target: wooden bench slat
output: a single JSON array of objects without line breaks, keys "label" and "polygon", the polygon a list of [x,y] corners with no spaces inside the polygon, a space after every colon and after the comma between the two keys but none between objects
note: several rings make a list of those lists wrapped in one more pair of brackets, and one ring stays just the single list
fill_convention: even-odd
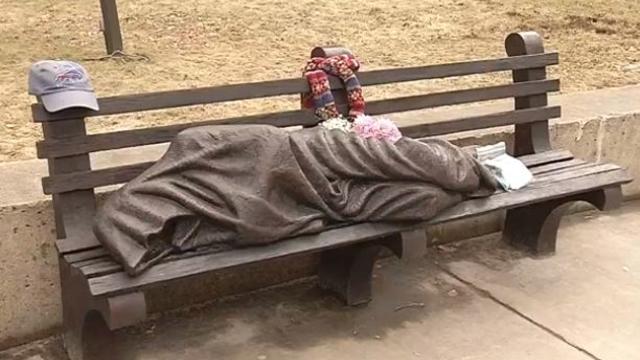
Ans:
[{"label": "wooden bench slat", "polygon": [[[56,240],[55,245],[57,250],[59,254],[65,255],[87,251],[94,250],[101,247],[101,245],[93,233],[90,225],[86,233],[83,233],[82,236],[75,237],[69,236]],[[87,222],[91,225],[93,221],[93,218]]]},{"label": "wooden bench slat", "polygon": [[614,164],[608,163],[603,163],[585,162],[582,164],[575,164],[571,166],[563,167],[562,166],[552,171],[540,173],[535,175],[534,179],[538,180],[538,181],[552,177],[557,177],[561,174],[571,173],[577,170],[590,168],[601,167],[610,170],[621,168],[619,166]]},{"label": "wooden bench slat", "polygon": [[327,231],[313,235],[308,235],[262,247],[255,247],[228,252],[211,254],[190,258],[184,261],[179,260],[158,264],[139,276],[133,278],[122,272],[113,273],[88,279],[92,295],[98,296],[133,291],[148,285],[154,285],[174,279],[240,265],[278,258],[295,254],[308,253],[368,240],[430,225],[477,215],[500,209],[506,209],[528,205],[533,203],[576,194],[594,189],[615,185],[631,181],[629,175],[622,169],[605,170],[596,166],[590,169],[581,169],[574,171],[571,178],[559,180],[541,187],[532,186],[515,192],[506,192],[494,195],[488,198],[468,200],[446,210],[428,222],[408,224],[364,223]]},{"label": "wooden bench slat", "polygon": [[401,69],[393,69],[375,70],[366,72],[358,73],[358,78],[363,86],[367,86],[402,82],[453,77],[504,71],[544,67],[559,64],[559,56],[557,52],[549,52],[549,53],[492,59],[467,61],[463,62],[412,67]]},{"label": "wooden bench slat", "polygon": [[449,91],[429,94],[396,98],[371,102],[367,105],[366,109],[368,114],[375,115],[410,111],[438,107],[486,101],[500,99],[538,94],[545,94],[549,92],[554,92],[560,90],[560,82],[556,79],[550,80],[540,80],[477,88]]},{"label": "wooden bench slat", "polygon": [[155,161],[146,162],[109,168],[71,174],[67,176],[56,176],[46,177],[42,179],[44,193],[49,194],[61,192],[67,192],[82,189],[88,189],[127,182],[133,179],[154,164]]},{"label": "wooden bench slat", "polygon": [[560,182],[565,180],[582,176],[595,174],[619,170],[622,169],[617,165],[608,163],[604,164],[588,163],[590,164],[579,165],[574,167],[562,169],[557,171],[545,174],[541,176],[536,176],[528,186],[532,188],[540,188],[556,182]]},{"label": "wooden bench slat", "polygon": [[123,270],[122,266],[111,258],[105,258],[91,264],[88,264],[80,269],[84,276],[88,278],[97,277],[118,272],[122,272]]},{"label": "wooden bench slat", "polygon": [[98,277],[119,272],[123,272],[123,268],[120,264],[109,258],[101,259],[101,262],[84,267],[79,269],[85,277],[89,279],[89,278]]},{"label": "wooden bench slat", "polygon": [[88,259],[76,262],[71,265],[74,267],[79,268],[86,267],[105,262],[105,261],[109,261],[113,262],[113,259],[107,256],[103,256],[101,257]]},{"label": "wooden bench slat", "polygon": [[[302,93],[310,91],[307,82],[301,78],[290,79],[218,86],[201,88],[108,97],[99,99],[100,111],[95,111],[76,109],[52,113],[46,112],[42,106],[37,104],[32,105],[32,113],[34,121],[39,122],[73,118],[109,115],[125,113],[213,103]],[[553,53],[541,54],[502,58],[405,68],[390,69],[362,72],[358,74],[360,82],[363,86],[457,76],[512,70],[543,67],[558,64],[558,53]],[[341,82],[334,78],[330,80],[332,89],[339,89],[343,87]]]},{"label": "wooden bench slat", "polygon": [[85,277],[90,278],[104,275],[121,271],[123,271],[122,266],[111,258],[103,258],[100,262],[86,266],[79,269]]},{"label": "wooden bench slat", "polygon": [[93,249],[64,255],[64,258],[67,263],[74,263],[91,259],[98,258],[109,255],[106,249],[101,247]]},{"label": "wooden bench slat", "polygon": [[318,120],[311,111],[303,110],[288,111],[212,120],[172,125],[104,133],[71,138],[64,141],[37,141],[37,153],[39,158],[60,157],[91,152],[162,143],[171,141],[178,132],[189,128],[199,126],[233,124],[266,124],[280,127],[299,126],[311,126],[317,124]]},{"label": "wooden bench slat", "polygon": [[518,110],[495,113],[439,122],[407,126],[402,128],[402,133],[407,136],[414,137],[421,137],[442,135],[452,133],[480,129],[509,125],[520,124],[557,118],[561,116],[561,108],[557,106],[545,107],[522,110]]},{"label": "wooden bench slat", "polygon": [[586,161],[579,159],[573,159],[571,160],[565,161],[548,164],[540,166],[532,167],[530,170],[534,176],[537,175],[541,175],[550,172],[558,170],[572,167],[585,164]]},{"label": "wooden bench slat", "polygon": [[573,154],[568,150],[560,149],[562,150],[554,150],[538,153],[521,156],[517,158],[524,163],[527,167],[531,168],[531,167],[544,165],[561,161],[573,159]]},{"label": "wooden bench slat", "polygon": [[[171,141],[176,134],[187,128],[198,126],[218,124],[268,124],[281,127],[301,125],[306,126],[315,125],[318,121],[310,111],[302,110],[291,111],[247,116],[174,125],[91,135],[60,141],[41,141],[37,143],[38,158],[57,157],[136,146],[153,144]],[[472,102],[483,101],[556,91],[560,88],[558,80],[544,80],[530,82],[469,89],[375,101],[367,103],[367,114],[376,115]],[[544,120],[560,116],[560,107],[546,107],[542,108],[498,113],[419,126],[409,130],[411,134],[436,135],[459,131]]]}]

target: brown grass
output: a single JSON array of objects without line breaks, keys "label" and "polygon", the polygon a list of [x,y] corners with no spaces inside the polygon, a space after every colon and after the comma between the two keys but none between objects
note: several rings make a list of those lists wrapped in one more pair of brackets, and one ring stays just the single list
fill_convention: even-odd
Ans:
[{"label": "brown grass", "polygon": [[[26,73],[31,62],[46,58],[66,58],[82,62],[91,73],[96,90],[100,96],[300,76],[301,66],[313,46],[321,44],[343,44],[355,51],[367,69],[436,63],[503,55],[503,36],[512,31],[534,29],[544,34],[547,48],[560,51],[562,65],[551,73],[562,78],[564,92],[640,83],[640,70],[623,71],[625,66],[640,62],[640,3],[636,0],[595,0],[589,1],[543,0],[389,0],[313,1],[255,0],[233,1],[189,0],[119,0],[126,52],[147,55],[150,62],[86,61],[82,59],[101,57],[104,51],[99,25],[98,0],[4,0],[0,20],[0,108],[3,114],[0,125],[0,161],[34,157],[34,141],[40,137],[40,128],[30,123],[28,104],[32,101],[26,93]],[[296,107],[297,103],[289,97],[221,106],[214,106],[97,120],[90,125],[91,132],[148,125]],[[507,79],[500,75],[402,85],[404,94],[441,88],[493,83]],[[379,98],[398,90],[398,85],[366,90],[367,99]]]}]

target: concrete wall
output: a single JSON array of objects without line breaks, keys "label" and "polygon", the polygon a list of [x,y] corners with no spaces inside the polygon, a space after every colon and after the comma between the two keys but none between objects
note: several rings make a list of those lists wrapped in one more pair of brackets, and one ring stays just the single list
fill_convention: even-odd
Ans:
[{"label": "concrete wall", "polygon": [[32,338],[49,334],[56,329],[60,322],[59,283],[56,252],[54,246],[55,233],[51,206],[50,202],[39,202],[35,203],[0,208],[0,280],[0,349]]},{"label": "concrete wall", "polygon": [[[28,201],[19,205],[7,204],[7,196],[4,200],[0,198],[0,291],[0,349],[8,347],[50,334],[59,329],[61,320],[59,287],[54,240],[53,217],[49,200]],[[554,147],[571,149],[578,157],[593,160],[606,160],[628,167],[633,176],[640,179],[640,147],[640,113],[634,114],[605,116],[581,121],[561,121],[553,125],[552,134]],[[194,278],[169,292],[158,289],[148,293],[151,311],[161,311],[183,303],[186,298],[191,302],[199,302],[216,297],[237,293],[302,277],[312,275],[317,264],[317,256],[303,256],[292,259],[286,259]],[[498,212],[482,217],[433,227],[429,231],[434,241],[445,242],[498,231],[501,223],[502,213]],[[509,142],[512,135],[508,129],[498,129],[492,132],[483,131],[457,136],[454,140],[461,145],[493,143],[503,139]],[[640,197],[640,180],[624,188],[626,197]],[[9,179],[7,170],[2,176],[4,187],[24,183],[21,178]],[[26,173],[36,174],[44,170],[40,169]],[[14,194],[10,201],[15,202],[18,197]]]}]

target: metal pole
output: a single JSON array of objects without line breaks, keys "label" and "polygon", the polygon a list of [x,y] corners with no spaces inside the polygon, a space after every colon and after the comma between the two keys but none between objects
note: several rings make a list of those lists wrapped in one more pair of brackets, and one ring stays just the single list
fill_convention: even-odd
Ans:
[{"label": "metal pole", "polygon": [[107,53],[110,55],[117,51],[123,51],[123,44],[117,9],[116,0],[100,0],[101,10],[102,10],[103,22],[104,27],[103,31],[105,39]]}]

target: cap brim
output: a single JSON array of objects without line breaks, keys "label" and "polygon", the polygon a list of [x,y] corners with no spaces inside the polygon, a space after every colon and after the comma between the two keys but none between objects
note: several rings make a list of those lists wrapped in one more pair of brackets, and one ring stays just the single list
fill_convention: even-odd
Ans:
[{"label": "cap brim", "polygon": [[55,112],[71,108],[78,107],[90,109],[96,111],[100,110],[94,93],[85,91],[70,90],[68,91],[58,92],[41,96],[41,100],[43,105],[48,112]]}]

